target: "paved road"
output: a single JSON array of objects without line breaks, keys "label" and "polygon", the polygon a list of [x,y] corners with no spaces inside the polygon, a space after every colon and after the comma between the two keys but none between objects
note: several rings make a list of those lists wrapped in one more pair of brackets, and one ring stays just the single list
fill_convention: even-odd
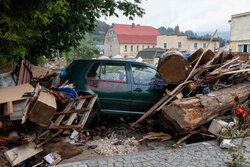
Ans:
[{"label": "paved road", "polygon": [[[81,162],[72,163],[68,164],[58,165],[60,167],[140,167],[145,166],[150,167],[148,166],[162,167],[166,166],[167,167],[179,166],[196,167],[201,167],[199,166],[205,167],[226,166],[226,162],[232,162],[232,157],[229,151],[225,149],[221,149],[216,141],[211,141],[207,142],[197,143],[187,145],[181,148],[173,149],[158,149],[150,151],[140,152],[139,153],[120,156],[109,157],[100,159],[83,161]],[[243,144],[249,147],[245,150],[245,154],[248,159],[250,165],[250,140],[249,140]]]}]

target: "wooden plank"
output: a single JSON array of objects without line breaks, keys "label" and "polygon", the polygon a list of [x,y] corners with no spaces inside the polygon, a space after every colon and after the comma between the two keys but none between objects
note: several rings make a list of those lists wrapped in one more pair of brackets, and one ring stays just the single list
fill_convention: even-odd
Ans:
[{"label": "wooden plank", "polygon": [[26,59],[22,59],[20,66],[20,68],[18,76],[18,80],[17,85],[21,85],[23,84],[30,83],[31,75],[30,76],[31,71],[30,64]]},{"label": "wooden plank", "polygon": [[31,69],[33,77],[34,78],[43,78],[48,75],[52,73],[53,73],[53,71],[49,69],[33,65],[31,65]]},{"label": "wooden plank", "polygon": [[87,112],[83,113],[83,115],[79,123],[83,128],[86,122],[93,107],[98,96],[97,95],[91,99],[87,107],[91,109]]},{"label": "wooden plank", "polygon": [[89,108],[79,109],[66,111],[58,112],[54,113],[54,115],[57,115],[68,114],[82,112],[88,111],[92,108],[87,107]]},{"label": "wooden plank", "polygon": [[66,102],[64,103],[68,102],[77,101],[81,99],[86,99],[91,98],[96,96],[96,94],[92,94],[94,95],[88,95],[76,98],[72,99],[63,100],[63,102]]},{"label": "wooden plank", "polygon": [[38,83],[35,88],[34,92],[35,92],[34,96],[30,99],[29,103],[25,106],[22,119],[22,123],[21,121],[22,124],[26,122],[27,116],[28,115],[30,110],[31,110],[31,107],[35,101],[38,96],[39,91],[40,87],[40,84]]},{"label": "wooden plank", "polygon": [[58,129],[75,129],[80,128],[83,126],[80,124],[76,124],[78,125],[66,125],[52,126],[45,128],[47,129],[52,130],[55,129],[53,130]]},{"label": "wooden plank", "polygon": [[4,106],[4,115],[6,116],[12,114],[13,114],[13,105],[12,101],[7,102]]},{"label": "wooden plank", "polygon": [[23,60],[22,59],[20,66],[18,77],[17,85],[22,85],[22,80],[24,72]]},{"label": "wooden plank", "polygon": [[27,97],[23,98],[22,95],[26,92],[33,92],[34,90],[34,88],[29,84],[23,84],[25,85],[14,86],[6,88],[0,89],[0,104],[9,102],[10,101],[15,101],[25,99],[29,99],[29,97]]},{"label": "wooden plank", "polygon": [[34,142],[30,142],[30,143],[23,145],[20,146],[5,152],[4,154],[5,156],[8,160],[12,166],[14,166],[33,156],[37,154],[42,151],[44,150],[42,148],[36,149],[35,148],[35,144]]},{"label": "wooden plank", "polygon": [[[60,125],[61,122],[65,116],[66,115],[60,115],[57,119],[52,126],[56,126]],[[67,106],[65,107],[64,111],[66,111],[70,110],[75,106],[75,102],[69,102]]]},{"label": "wooden plank", "polygon": [[137,124],[143,120],[152,113],[154,112],[154,110],[158,108],[164,101],[168,99],[169,96],[167,95],[163,97],[153,106],[142,116],[135,122],[131,125],[131,129],[132,128]]},{"label": "wooden plank", "polygon": [[24,68],[23,73],[23,78],[21,80],[20,84],[24,84],[27,83],[27,74],[28,72],[26,66],[24,65],[26,62],[25,58],[23,61],[23,65],[22,63],[23,67],[23,70]]},{"label": "wooden plank", "polygon": [[236,58],[226,63],[220,67],[209,73],[212,75],[216,72],[219,71],[225,67],[231,64],[232,63],[233,63],[241,58],[239,57]]},{"label": "wooden plank", "polygon": [[49,138],[37,145],[36,144],[36,148],[39,148],[49,141],[51,140],[58,135],[64,131],[62,130],[58,130],[56,133],[52,134]]},{"label": "wooden plank", "polygon": [[[77,113],[72,113],[69,118],[67,122],[66,121],[66,125],[71,125],[77,115]],[[81,109],[82,107],[82,106],[86,100],[87,99],[81,99],[79,103],[76,108],[77,109]]]}]

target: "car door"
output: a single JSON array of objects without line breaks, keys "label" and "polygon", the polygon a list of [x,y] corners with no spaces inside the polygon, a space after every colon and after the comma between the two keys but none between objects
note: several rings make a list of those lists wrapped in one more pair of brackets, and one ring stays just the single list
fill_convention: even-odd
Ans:
[{"label": "car door", "polygon": [[[128,68],[126,63],[101,62],[101,67],[96,81],[92,82],[93,87],[95,87],[94,92],[98,93],[98,97],[100,100],[102,107],[102,109],[117,110],[129,111],[131,107],[131,99],[132,91],[131,93],[132,88],[128,77],[127,68]],[[99,69],[96,66],[95,69]]]},{"label": "car door", "polygon": [[135,64],[131,63],[132,83],[133,81],[132,88],[132,110],[135,111],[145,112],[151,107],[160,99],[162,98],[164,92],[163,90],[163,86],[164,82],[163,81],[160,77],[157,71],[153,68],[145,65]]}]

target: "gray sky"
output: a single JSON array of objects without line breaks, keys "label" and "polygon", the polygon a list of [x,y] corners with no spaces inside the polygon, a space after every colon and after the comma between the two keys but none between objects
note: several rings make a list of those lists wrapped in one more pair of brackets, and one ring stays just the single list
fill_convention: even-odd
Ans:
[{"label": "gray sky", "polygon": [[161,26],[169,27],[173,27],[178,24],[181,31],[192,30],[196,32],[207,31],[215,31],[216,28],[219,31],[230,31],[230,26],[227,21],[231,19],[231,15],[250,11],[250,0],[143,0],[141,5],[145,10],[145,15],[141,18],[137,17],[132,21],[131,21],[120,13],[120,18],[113,17],[103,18],[101,20],[106,22],[109,24],[115,23],[126,24],[131,24],[134,22],[135,24],[148,25],[157,28]]}]

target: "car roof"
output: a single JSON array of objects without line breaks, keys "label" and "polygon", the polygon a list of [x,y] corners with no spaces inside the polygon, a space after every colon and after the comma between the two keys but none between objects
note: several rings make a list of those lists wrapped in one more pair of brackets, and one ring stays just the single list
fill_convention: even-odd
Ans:
[{"label": "car roof", "polygon": [[[131,63],[141,65],[148,66],[152,68],[156,69],[156,67],[152,65],[147,63],[139,62],[128,60],[118,60],[102,59],[94,59],[88,60],[80,59],[76,59],[78,60],[74,60],[71,64],[73,64],[79,62],[108,62],[113,63],[111,62],[122,63]],[[71,66],[70,64],[69,66]]]}]

